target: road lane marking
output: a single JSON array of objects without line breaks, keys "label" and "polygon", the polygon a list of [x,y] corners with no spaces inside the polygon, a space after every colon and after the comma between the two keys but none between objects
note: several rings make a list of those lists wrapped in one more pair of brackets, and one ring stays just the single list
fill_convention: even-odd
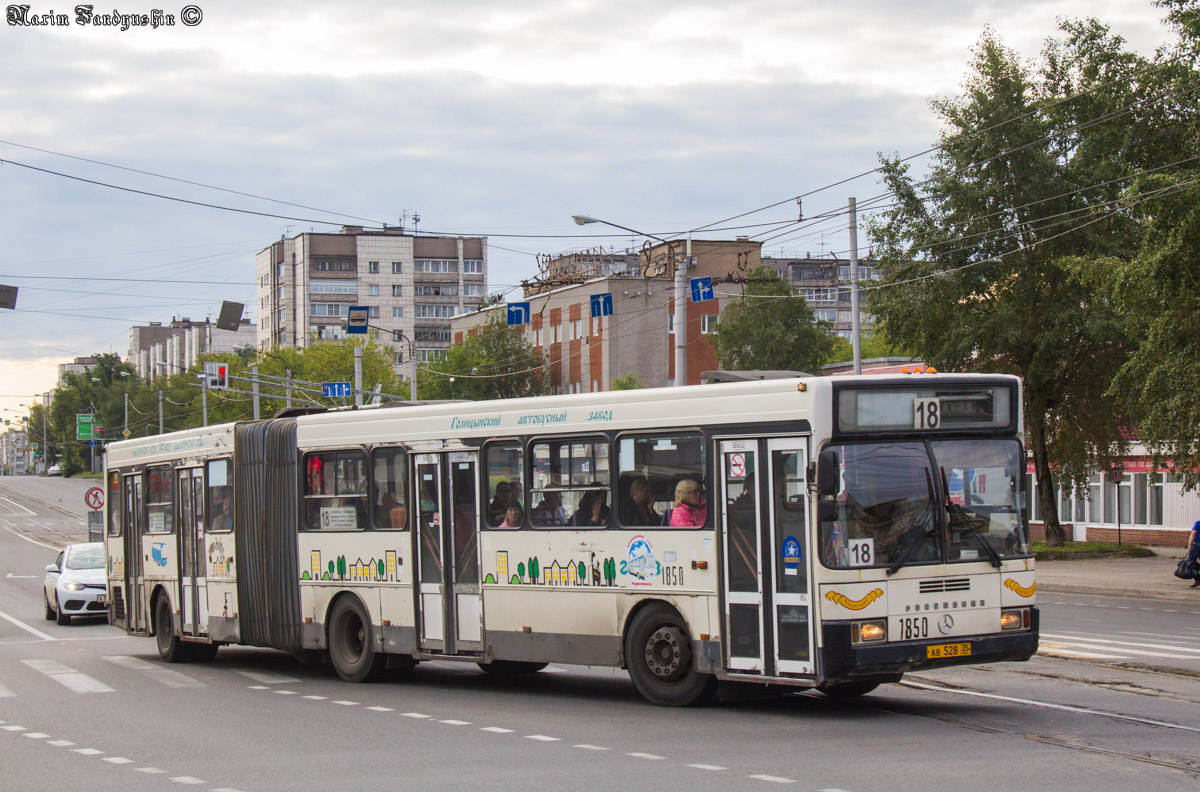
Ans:
[{"label": "road lane marking", "polygon": [[2,684],[0,684],[0,698],[5,698],[14,697],[16,694]]},{"label": "road lane marking", "polygon": [[796,780],[781,777],[763,774],[749,775],[748,778],[769,782],[778,783],[796,783]]},{"label": "road lane marking", "polygon": [[26,541],[54,551],[61,551],[62,548],[51,544],[34,539],[25,535],[11,527],[5,526],[6,529],[15,536]]},{"label": "road lane marking", "polygon": [[27,731],[26,727],[21,726],[17,725],[6,725],[1,728],[6,731],[14,732]]},{"label": "road lane marking", "polygon": [[928,691],[982,698],[1022,704],[1060,711],[1081,713],[1118,720],[1158,726],[1191,732],[1200,733],[1200,728],[1169,722],[1126,715],[1088,708],[1018,698],[983,692],[949,688],[907,680],[897,683],[901,686]]},{"label": "road lane marking", "polygon": [[440,720],[437,722],[449,725],[470,725],[470,722],[460,720],[450,719],[446,719],[444,720]]},{"label": "road lane marking", "polygon": [[512,733],[514,730],[501,727],[481,727],[482,731],[499,734],[503,734]]},{"label": "road lane marking", "polygon": [[6,579],[37,579],[43,576],[33,575],[15,575],[12,573],[6,573]]},{"label": "road lane marking", "polygon": [[[326,700],[328,697],[317,695],[304,695],[303,698],[316,701],[322,700]],[[266,688],[260,688],[263,689],[268,689]]]},{"label": "road lane marking", "polygon": [[1050,638],[1074,643],[1101,644],[1114,645],[1122,650],[1128,646],[1182,652],[1200,657],[1200,648],[1195,648],[1184,646],[1169,644],[1123,641],[1065,634],[1044,633],[1040,635]]},{"label": "road lane marking", "polygon": [[560,741],[560,738],[559,738],[538,734],[526,735],[526,739],[544,742],[553,742]]},{"label": "road lane marking", "polygon": [[53,745],[57,747],[69,747],[77,744],[73,742],[65,739],[58,740],[53,740],[48,742],[48,744]]},{"label": "road lane marking", "polygon": [[176,688],[204,688],[205,684],[178,671],[161,667],[162,666],[133,656],[103,656],[104,660],[114,665],[145,674],[156,681],[169,687]]},{"label": "road lane marking", "polygon": [[47,739],[50,735],[44,733],[38,732],[25,732],[22,736],[33,739]]},{"label": "road lane marking", "polygon": [[169,780],[176,783],[194,785],[207,783],[203,779],[187,776],[171,777]]},{"label": "road lane marking", "polygon": [[275,673],[241,669],[234,669],[236,673],[240,674],[264,685],[280,684],[285,683],[299,683],[299,679]]},{"label": "road lane marking", "polygon": [[419,719],[424,719],[431,718],[432,716],[425,714],[413,712],[401,713],[405,717]]},{"label": "road lane marking", "polygon": [[138,772],[154,775],[155,774],[166,774],[168,771],[155,767],[142,767],[135,770]]},{"label": "road lane marking", "polygon": [[0,617],[8,621],[18,627],[32,634],[45,641],[53,641],[58,640],[53,636],[49,635],[28,625],[13,617],[1,611],[0,612]]},{"label": "road lane marking", "polygon": [[637,758],[649,760],[662,760],[666,757],[647,753],[639,752],[631,752],[624,755],[634,758]]},{"label": "road lane marking", "polygon": [[74,749],[73,752],[78,753],[82,755],[89,756],[93,756],[103,754],[103,752],[97,749],[91,748],[80,748],[78,749]]},{"label": "road lane marking", "polygon": [[337,700],[337,701],[330,702],[337,705],[348,706],[357,706],[360,704],[357,702],[346,700]]},{"label": "road lane marking", "polygon": [[9,498],[4,496],[0,496],[0,500],[6,501],[7,502],[27,513],[27,514],[36,516],[36,512],[29,509],[23,505]]},{"label": "road lane marking", "polygon": [[584,750],[599,751],[606,751],[611,749],[606,747],[589,744],[578,744],[573,746],[575,748]]},{"label": "road lane marking", "polygon": [[386,707],[378,706],[371,706],[366,708],[366,709],[370,711],[381,712],[391,712],[395,709]]},{"label": "road lane marking", "polygon": [[115,689],[96,679],[74,669],[52,660],[22,660],[23,663],[67,688],[73,692],[82,694],[115,692]]},{"label": "road lane marking", "polygon": [[124,757],[105,757],[102,761],[118,765],[131,764],[135,761]]},{"label": "road lane marking", "polygon": [[689,764],[686,766],[696,769],[708,771],[723,771],[728,769],[727,767],[704,764]]}]

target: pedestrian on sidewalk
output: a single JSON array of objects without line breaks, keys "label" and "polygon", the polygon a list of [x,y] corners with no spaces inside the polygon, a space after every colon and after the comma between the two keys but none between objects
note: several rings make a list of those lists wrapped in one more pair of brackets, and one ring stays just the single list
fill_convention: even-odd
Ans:
[{"label": "pedestrian on sidewalk", "polygon": [[1191,563],[1194,570],[1194,582],[1191,587],[1194,588],[1200,587],[1200,519],[1194,523],[1189,539],[1189,550],[1187,558]]}]

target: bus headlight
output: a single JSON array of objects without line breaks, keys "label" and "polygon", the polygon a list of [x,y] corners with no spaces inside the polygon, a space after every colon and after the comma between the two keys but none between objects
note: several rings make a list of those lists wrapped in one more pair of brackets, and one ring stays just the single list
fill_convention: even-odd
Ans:
[{"label": "bus headlight", "polygon": [[1005,610],[1001,612],[1001,630],[1013,630],[1028,629],[1030,625],[1030,612],[1028,608],[1021,608],[1017,609]]},{"label": "bus headlight", "polygon": [[875,621],[853,622],[851,625],[851,631],[852,643],[859,643],[878,642],[885,641],[887,636],[886,621]]}]

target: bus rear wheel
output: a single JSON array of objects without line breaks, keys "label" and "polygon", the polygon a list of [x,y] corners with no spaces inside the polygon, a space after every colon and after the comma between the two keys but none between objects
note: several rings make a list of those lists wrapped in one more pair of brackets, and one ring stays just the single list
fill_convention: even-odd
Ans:
[{"label": "bus rear wheel", "polygon": [[155,600],[154,615],[154,625],[157,649],[161,659],[166,662],[171,663],[182,662],[185,658],[186,651],[174,630],[172,613],[168,599],[165,595],[161,595]]},{"label": "bus rear wheel", "polygon": [[691,638],[682,617],[672,608],[662,603],[653,603],[641,610],[634,618],[626,635],[625,656],[629,674],[637,692],[649,702],[658,706],[686,707],[702,703],[716,691],[717,681],[714,676],[697,672],[694,666]]},{"label": "bus rear wheel", "polygon": [[338,600],[332,608],[329,619],[328,636],[330,659],[338,675],[346,681],[355,682],[371,681],[379,677],[386,665],[387,655],[374,650],[371,644],[371,631],[369,618],[364,607],[356,597],[346,596]]}]

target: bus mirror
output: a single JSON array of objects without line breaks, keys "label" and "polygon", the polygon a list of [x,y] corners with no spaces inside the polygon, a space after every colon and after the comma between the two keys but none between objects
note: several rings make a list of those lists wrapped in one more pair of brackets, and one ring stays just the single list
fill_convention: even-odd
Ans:
[{"label": "bus mirror", "polygon": [[836,503],[831,500],[821,500],[817,502],[817,513],[818,523],[822,523],[833,522],[836,518]]},{"label": "bus mirror", "polygon": [[820,452],[817,465],[817,486],[819,495],[830,496],[837,494],[839,487],[838,453],[832,449],[825,449]]}]

